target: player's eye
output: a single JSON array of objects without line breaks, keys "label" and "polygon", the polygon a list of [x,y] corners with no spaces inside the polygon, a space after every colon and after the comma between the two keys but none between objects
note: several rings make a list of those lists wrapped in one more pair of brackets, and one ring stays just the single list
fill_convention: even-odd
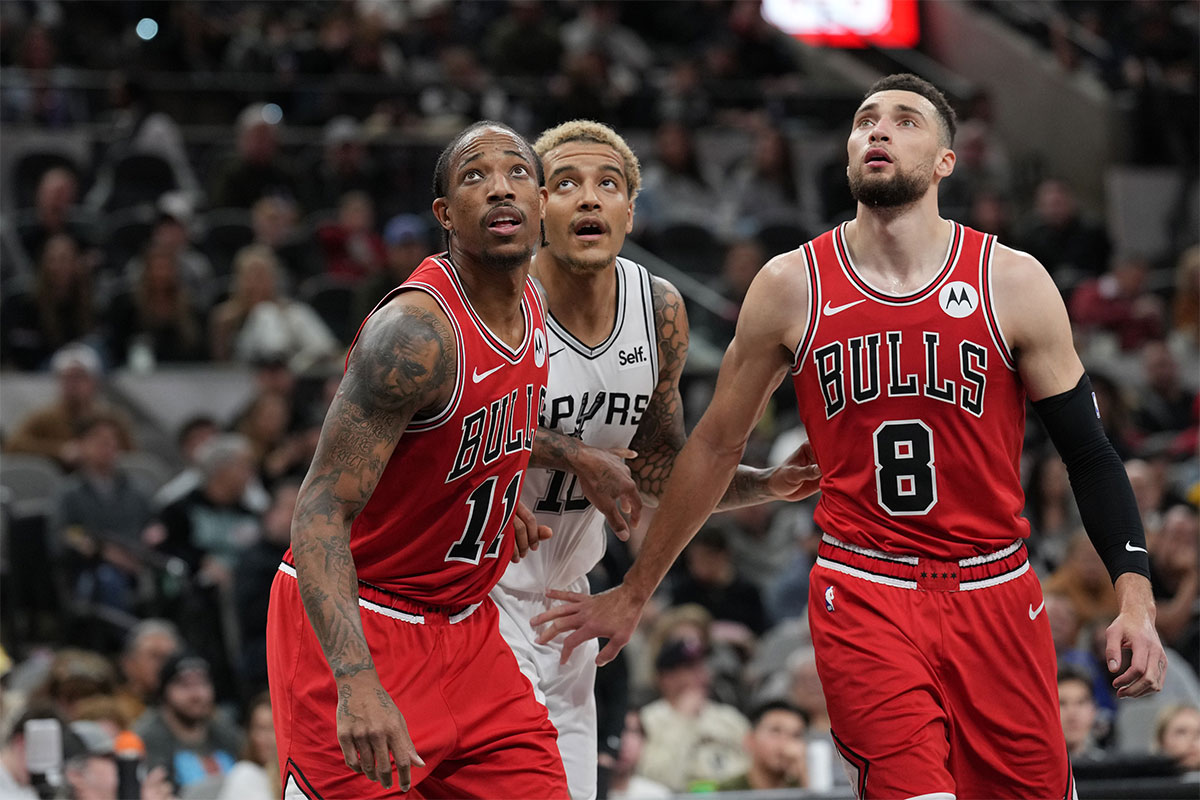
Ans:
[{"label": "player's eye", "polygon": [[512,170],[512,174],[518,176],[522,177],[528,175],[528,169],[523,165],[515,165]]},{"label": "player's eye", "polygon": [[856,123],[856,127],[867,127],[873,124],[873,120],[869,118],[864,117]]},{"label": "player's eye", "polygon": [[557,185],[561,189],[571,188],[574,184],[573,180],[565,178],[560,180]]},{"label": "player's eye", "polygon": [[601,186],[608,188],[616,188],[617,184],[615,180],[611,178],[608,178],[601,181]]}]

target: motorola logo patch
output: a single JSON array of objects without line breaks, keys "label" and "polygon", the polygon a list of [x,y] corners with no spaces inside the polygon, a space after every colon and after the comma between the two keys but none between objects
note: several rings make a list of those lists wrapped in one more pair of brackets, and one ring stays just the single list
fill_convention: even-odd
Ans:
[{"label": "motorola logo patch", "polygon": [[942,310],[948,315],[955,318],[965,318],[974,312],[979,304],[979,297],[975,288],[969,284],[959,281],[949,283],[940,290],[939,297],[939,303]]}]

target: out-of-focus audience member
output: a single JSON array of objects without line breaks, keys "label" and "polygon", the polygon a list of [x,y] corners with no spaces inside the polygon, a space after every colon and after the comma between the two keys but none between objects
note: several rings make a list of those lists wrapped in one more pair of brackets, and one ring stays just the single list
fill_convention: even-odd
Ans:
[{"label": "out-of-focus audience member", "polygon": [[355,308],[351,318],[356,323],[364,319],[390,291],[398,286],[411,275],[412,271],[431,253],[429,227],[415,214],[401,214],[389,219],[384,228],[383,237],[386,253],[383,269],[367,276],[356,289]]},{"label": "out-of-focus audience member", "polygon": [[282,790],[278,764],[275,734],[269,694],[264,692],[259,694],[247,704],[244,724],[245,744],[241,751],[239,760],[233,766],[223,780],[217,800],[273,800],[281,796]]},{"label": "out-of-focus audience member", "polygon": [[166,661],[160,674],[160,700],[140,718],[133,728],[145,744],[147,767],[165,766],[174,784],[183,792],[199,784],[216,786],[233,765],[242,745],[242,735],[237,726],[218,711],[214,701],[214,691],[207,661],[194,654],[183,652],[174,655]]},{"label": "out-of-focus audience member", "polygon": [[1188,771],[1200,770],[1200,709],[1193,705],[1176,704],[1163,709],[1157,718],[1154,730],[1154,749],[1175,759],[1182,769]]},{"label": "out-of-focus audience member", "polygon": [[95,333],[95,303],[91,267],[81,256],[77,242],[69,235],[59,233],[48,238],[37,260],[36,273],[31,291],[19,291],[8,296],[0,310],[0,355],[4,364],[23,370],[40,370],[55,351],[74,341],[83,339]]},{"label": "out-of-focus audience member", "polygon": [[1105,754],[1097,745],[1094,734],[1097,718],[1097,706],[1095,702],[1091,677],[1079,667],[1061,666],[1058,672],[1057,681],[1061,722],[1069,756],[1073,763],[1101,760]]},{"label": "out-of-focus audience member", "polygon": [[1200,574],[1200,520],[1194,507],[1184,504],[1176,504],[1165,513],[1161,530],[1150,552],[1151,576],[1157,608],[1155,624],[1164,644],[1184,655],[1195,671],[1200,672]]},{"label": "out-of-focus audience member", "polygon": [[84,251],[89,245],[93,231],[84,218],[77,204],[78,194],[78,179],[73,171],[64,167],[55,167],[46,171],[39,179],[36,191],[32,218],[19,226],[18,236],[25,255],[34,263],[40,260],[44,247],[51,238],[57,235],[64,235],[73,240],[79,250]]},{"label": "out-of-focus audience member", "polygon": [[183,641],[176,626],[168,620],[157,618],[149,618],[141,621],[129,631],[118,662],[123,681],[117,691],[117,698],[131,718],[135,720],[141,716],[149,705],[156,701],[160,686],[160,676],[163,666],[172,655],[183,648]]},{"label": "out-of-focus audience member", "polygon": [[1116,258],[1110,270],[1100,276],[1085,280],[1074,289],[1069,300],[1070,317],[1075,331],[1086,336],[1100,333],[1114,338],[1121,350],[1130,351],[1162,337],[1165,330],[1165,309],[1161,299],[1147,290],[1146,282],[1151,270],[1148,260],[1142,256],[1126,255]]},{"label": "out-of-focus audience member", "polygon": [[1171,325],[1168,342],[1176,358],[1182,362],[1195,364],[1200,354],[1200,245],[1193,245],[1181,254],[1176,264],[1174,292],[1170,315]]},{"label": "out-of-focus audience member", "polygon": [[737,573],[732,558],[727,534],[722,528],[710,524],[701,529],[689,544],[684,554],[685,572],[672,586],[672,604],[677,605],[695,603],[707,609],[716,621],[735,623],[747,629],[752,635],[743,638],[752,646],[754,638],[765,631],[767,626],[766,614],[760,593],[756,586]]},{"label": "out-of-focus audience member", "polygon": [[1196,393],[1183,387],[1180,382],[1178,364],[1164,341],[1158,340],[1146,343],[1141,352],[1141,359],[1146,383],[1138,395],[1138,404],[1134,413],[1135,424],[1144,434],[1171,433],[1182,431],[1192,424]]},{"label": "out-of-focus audience member", "polygon": [[263,516],[260,536],[257,541],[240,555],[235,572],[234,588],[241,638],[241,667],[244,678],[252,688],[265,686],[267,681],[266,664],[266,623],[271,585],[283,556],[290,544],[291,524],[299,488],[298,482],[283,482],[275,488],[271,506]]},{"label": "out-of-focus audience member", "polygon": [[270,486],[279,480],[290,475],[302,478],[315,451],[317,432],[311,434],[307,431],[291,433],[289,427],[293,414],[290,397],[278,392],[267,390],[256,395],[240,417],[236,425],[236,431],[246,437],[254,451],[257,474]]},{"label": "out-of-focus audience member", "polygon": [[1098,275],[1103,272],[1109,261],[1110,245],[1104,228],[1083,218],[1074,191],[1066,181],[1056,178],[1048,178],[1040,183],[1035,192],[1033,213],[1018,235],[1017,247],[1028,252],[1041,262],[1060,285],[1071,284],[1080,277]]},{"label": "out-of-focus audience member", "polygon": [[1068,545],[1065,559],[1045,581],[1046,591],[1062,593],[1071,598],[1075,611],[1085,626],[1102,620],[1105,625],[1116,617],[1118,609],[1116,595],[1103,563],[1084,531],[1076,531]]},{"label": "out-of-focus audience member", "polygon": [[69,561],[75,600],[84,604],[95,603],[129,612],[136,611],[138,579],[144,565],[138,554],[147,548],[147,528],[153,523],[149,493],[119,468],[122,427],[113,415],[98,414],[81,422],[78,435],[79,459],[77,469],[63,484],[52,509],[50,528],[57,549]]},{"label": "out-of-focus audience member", "polygon": [[[163,194],[156,203],[158,214],[145,249],[146,253],[161,250],[169,254],[177,264],[178,277],[190,297],[199,308],[207,309],[213,302],[217,285],[213,279],[214,271],[209,258],[192,245],[192,240],[197,224],[193,202],[183,192],[170,191]],[[142,272],[146,267],[146,256],[133,257],[125,267],[125,280],[128,286],[137,286]]]},{"label": "out-of-focus audience member", "polygon": [[790,142],[782,130],[770,120],[764,118],[755,120],[754,141],[750,154],[732,165],[722,188],[724,224],[728,232],[756,229],[765,223],[784,219],[795,220],[801,216],[801,196]]},{"label": "out-of-focus audience member", "polygon": [[320,159],[308,172],[304,201],[311,210],[328,208],[338,199],[350,193],[364,193],[375,207],[388,200],[387,172],[371,158],[362,126],[354,117],[343,115],[332,118],[325,126],[322,135],[322,154]]},{"label": "out-of-focus audience member", "polygon": [[207,357],[201,314],[184,282],[177,254],[169,248],[160,245],[150,247],[145,254],[138,278],[131,289],[114,297],[105,315],[106,347],[113,364],[117,366],[128,364],[133,369],[144,369],[158,363],[196,362]]},{"label": "out-of-focus audience member", "polygon": [[77,705],[85,699],[100,695],[105,696],[113,694],[117,685],[116,672],[109,660],[98,652],[68,647],[56,652],[42,683],[30,693],[30,705],[50,705],[68,720],[75,719]]},{"label": "out-of-focus audience member", "polygon": [[1125,467],[1147,537],[1148,549],[1153,554],[1157,549],[1157,537],[1161,530],[1163,519],[1162,513],[1164,501],[1167,495],[1167,489],[1161,467],[1143,459],[1131,459],[1125,462]]},{"label": "out-of-focus audience member", "polygon": [[253,104],[242,110],[236,121],[237,136],[235,156],[217,173],[210,195],[210,204],[214,207],[227,207],[249,209],[260,198],[268,195],[299,196],[297,179],[279,156],[278,120],[270,116],[270,109],[261,104]]},{"label": "out-of-focus audience member", "polygon": [[672,796],[671,790],[662,784],[638,774],[637,769],[645,743],[645,732],[642,726],[639,711],[631,709],[626,712],[619,750],[610,772],[607,797],[611,800],[666,800]]},{"label": "out-of-focus audience member", "polygon": [[638,207],[635,222],[637,229],[653,233],[674,222],[691,222],[709,217],[715,213],[713,188],[702,171],[696,151],[693,132],[681,123],[674,121],[665,121],[656,130],[654,158],[644,165],[642,189],[638,197]]},{"label": "out-of-focus audience member", "polygon": [[270,249],[261,245],[249,245],[238,252],[234,260],[234,282],[231,296],[213,309],[210,319],[213,358],[219,361],[235,358],[247,363],[266,357],[279,357],[288,361],[294,371],[301,372],[318,362],[334,359],[339,347],[336,337],[311,306],[287,297],[281,290],[279,261]]},{"label": "out-of-focus audience member", "polygon": [[1025,515],[1030,522],[1033,534],[1028,542],[1037,567],[1042,570],[1041,575],[1051,571],[1064,560],[1071,536],[1082,525],[1074,496],[1070,489],[1066,468],[1057,452],[1052,448],[1045,448],[1030,471],[1026,493]]},{"label": "out-of-focus audience member", "polygon": [[3,746],[0,746],[0,796],[8,800],[39,800],[39,795],[33,787],[27,765],[27,744],[25,734],[25,723],[31,720],[48,718],[56,716],[50,708],[34,706],[29,708],[18,717],[11,728],[6,733]]},{"label": "out-of-focus audience member", "polygon": [[656,658],[657,683],[661,698],[642,708],[641,719],[647,735],[639,772],[677,792],[687,791],[695,784],[709,784],[731,778],[746,768],[746,760],[742,750],[742,741],[750,726],[745,717],[734,707],[712,701],[709,696],[712,678],[706,659],[707,655],[701,642],[689,638],[667,641]]},{"label": "out-of-focus audience member", "polygon": [[717,791],[741,791],[801,788],[807,786],[807,752],[805,736],[807,725],[803,714],[798,708],[784,701],[772,701],[757,707],[750,715],[751,730],[746,734],[744,747],[749,760],[749,767],[745,773],[723,781],[717,785]]},{"label": "out-of-focus audience member", "polygon": [[[153,498],[153,504],[156,509],[162,509],[186,496],[204,483],[204,473],[200,466],[200,456],[203,446],[222,431],[214,418],[202,414],[190,418],[182,424],[176,438],[179,453],[185,465],[183,469],[156,492]],[[243,505],[255,512],[264,512],[271,500],[256,474],[249,482],[242,498]]]},{"label": "out-of-focus audience member", "polygon": [[322,226],[316,232],[316,238],[323,251],[325,264],[325,274],[347,281],[356,281],[380,271],[385,263],[386,255],[383,239],[374,231],[375,217],[375,204],[367,192],[355,190],[340,196],[336,220]]},{"label": "out-of-focus audience member", "polygon": [[98,354],[88,345],[73,343],[59,350],[51,360],[51,369],[57,378],[58,398],[52,403],[33,412],[21,422],[5,444],[7,452],[36,454],[55,459],[64,469],[72,469],[79,463],[80,449],[76,434],[80,423],[86,418],[100,414],[110,414],[119,421],[121,450],[133,450],[132,427],[123,413],[109,405],[102,397],[102,366]]}]

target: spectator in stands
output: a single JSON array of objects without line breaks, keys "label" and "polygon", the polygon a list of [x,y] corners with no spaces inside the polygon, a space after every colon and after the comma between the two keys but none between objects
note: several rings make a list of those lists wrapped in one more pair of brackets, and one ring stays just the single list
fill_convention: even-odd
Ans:
[{"label": "spectator in stands", "polygon": [[666,78],[659,90],[656,102],[657,120],[674,119],[692,128],[708,123],[713,117],[712,101],[702,75],[700,63],[695,57],[682,57],[669,64]]},{"label": "spectator in stands", "polygon": [[7,298],[0,313],[2,358],[4,363],[23,370],[43,369],[47,360],[56,350],[71,342],[91,336],[95,329],[93,282],[90,265],[81,257],[78,245],[71,236],[59,233],[50,237],[42,250],[37,265],[32,291],[15,293]]},{"label": "spectator in stands", "polygon": [[160,686],[160,674],[163,666],[172,655],[183,648],[183,641],[176,626],[168,620],[157,618],[149,618],[141,621],[128,632],[119,660],[119,666],[123,681],[117,692],[117,698],[132,720],[136,720],[157,697]]},{"label": "spectator in stands", "polygon": [[62,732],[62,752],[63,760],[62,775],[66,797],[72,800],[118,800],[119,775],[114,753],[114,741],[112,736],[96,722],[82,721],[72,721]]},{"label": "spectator in stands", "polygon": [[807,727],[804,716],[799,709],[783,701],[773,701],[755,708],[750,717],[751,729],[746,735],[744,746],[750,765],[745,773],[721,782],[716,787],[718,791],[746,791],[800,788],[807,786],[807,773],[805,732]]},{"label": "spectator in stands", "polygon": [[62,128],[87,121],[86,105],[74,89],[63,88],[69,84],[62,68],[58,63],[58,51],[51,29],[40,21],[27,26],[17,52],[15,65],[7,70],[3,88],[0,94],[3,118],[10,124],[25,123],[47,128]]},{"label": "spectator in stands", "polygon": [[1154,731],[1154,742],[1156,750],[1175,759],[1183,770],[1190,771],[1200,770],[1200,709],[1192,705],[1174,705],[1166,708],[1159,714]]},{"label": "spectator in stands", "polygon": [[208,663],[196,654],[182,652],[174,655],[165,663],[160,674],[161,698],[135,725],[134,730],[142,739],[146,748],[147,767],[165,766],[173,783],[183,792],[202,784],[216,786],[233,765],[242,745],[242,732],[219,712],[214,702],[214,690]]},{"label": "spectator in stands", "polygon": [[778,125],[764,117],[755,119],[754,144],[751,153],[732,165],[722,188],[726,230],[730,232],[752,230],[774,221],[794,221],[800,218],[800,194],[790,142]]},{"label": "spectator in stands", "polygon": [[140,368],[159,363],[179,363],[203,360],[207,356],[202,318],[189,290],[185,285],[177,252],[162,244],[151,244],[141,261],[138,278],[131,289],[116,296],[110,304],[106,314],[107,350],[114,364]]},{"label": "spectator in stands", "polygon": [[1145,434],[1172,433],[1182,431],[1192,424],[1193,407],[1196,399],[1196,393],[1180,385],[1178,365],[1165,342],[1160,339],[1145,344],[1141,351],[1141,358],[1145,379],[1145,386],[1138,394],[1138,405],[1134,413],[1135,426]]},{"label": "spectator in stands", "polygon": [[1157,609],[1155,624],[1164,644],[1183,654],[1195,671],[1200,672],[1200,574],[1200,520],[1194,507],[1183,503],[1171,507],[1163,516],[1162,528],[1150,547],[1151,575]]},{"label": "spectator in stands", "polygon": [[1106,625],[1116,617],[1118,609],[1115,594],[1103,563],[1083,531],[1076,531],[1068,545],[1066,557],[1056,570],[1045,581],[1047,591],[1060,592],[1071,598],[1076,613],[1085,626],[1101,622]]},{"label": "spectator in stands", "polygon": [[237,118],[237,155],[219,171],[210,193],[210,204],[215,207],[228,207],[248,209],[261,197],[270,195],[299,196],[296,178],[279,157],[278,121],[273,121],[264,105],[254,104],[244,108]]},{"label": "spectator in stands", "polygon": [[1124,387],[1100,369],[1094,369],[1090,375],[1098,406],[1100,410],[1102,427],[1117,453],[1125,461],[1133,456],[1134,449],[1140,438],[1132,423],[1132,412],[1126,397]]},{"label": "spectator in stands", "polygon": [[1069,303],[1071,318],[1076,330],[1086,334],[1101,332],[1116,339],[1121,349],[1127,351],[1137,349],[1150,341],[1163,337],[1165,312],[1161,299],[1146,290],[1145,285],[1151,267],[1145,258],[1138,256],[1122,256],[1115,259],[1112,269],[1101,276],[1083,281],[1071,294]]},{"label": "spectator in stands", "polygon": [[83,700],[97,696],[108,696],[114,693],[117,683],[116,673],[110,661],[98,652],[70,647],[58,650],[55,654],[43,683],[31,692],[30,701],[32,705],[49,704],[67,720],[75,719],[78,705]]},{"label": "spectator in stands", "polygon": [[40,260],[44,246],[55,235],[64,234],[74,240],[79,250],[83,251],[91,244],[94,234],[92,227],[88,225],[78,205],[78,179],[73,171],[64,167],[55,167],[48,170],[40,177],[37,186],[32,217],[19,225],[18,235],[25,255],[34,263]]},{"label": "spectator in stands", "polygon": [[637,80],[637,76],[643,75],[653,62],[653,52],[637,33],[620,23],[620,4],[606,0],[594,0],[582,4],[576,17],[562,26],[561,31],[562,44],[566,55],[592,51],[598,51],[614,69],[627,74],[630,78],[618,78],[618,80]]},{"label": "spectator in stands", "polygon": [[1007,197],[992,189],[983,188],[973,193],[966,223],[971,228],[996,235],[1001,244],[1008,244],[1014,242],[1011,205]]},{"label": "spectator in stands", "polygon": [[1074,497],[1071,492],[1066,469],[1056,450],[1046,447],[1034,463],[1029,475],[1024,514],[1031,524],[1033,535],[1029,540],[1036,566],[1045,574],[1051,571],[1063,561],[1072,535],[1082,524]]},{"label": "spectator in stands", "polygon": [[619,751],[611,769],[607,797],[611,800],[668,800],[673,794],[669,788],[658,782],[645,777],[637,772],[646,741],[646,734],[642,725],[639,711],[632,709],[626,712],[624,729],[622,733]]},{"label": "spectator in stands", "polygon": [[[203,483],[203,473],[199,466],[199,458],[203,445],[220,433],[220,428],[214,419],[205,415],[198,415],[187,420],[180,428],[177,439],[180,455],[185,465],[183,470],[159,489],[153,499],[154,508],[162,509],[189,494]],[[256,475],[250,482],[242,498],[243,506],[256,512],[262,512],[268,507],[270,499]]]},{"label": "spectator in stands", "polygon": [[715,219],[714,191],[701,171],[692,131],[681,123],[674,121],[665,121],[656,130],[654,158],[643,169],[643,186],[638,198],[637,226],[652,235],[673,222],[693,222]]},{"label": "spectator in stands", "polygon": [[325,274],[338,279],[353,282],[379,272],[387,259],[383,241],[374,229],[374,204],[367,192],[355,190],[340,196],[337,219],[318,228],[316,236],[324,255]]},{"label": "spectator in stands", "polygon": [[109,405],[101,396],[102,363],[95,351],[86,345],[75,343],[62,348],[51,358],[51,368],[58,380],[58,398],[52,403],[30,414],[16,429],[6,443],[7,452],[39,454],[54,459],[66,469],[72,469],[78,464],[80,453],[76,432],[82,420],[100,413],[115,415],[121,430],[121,450],[131,450],[133,446],[132,426],[124,415]]},{"label": "spectator in stands", "polygon": [[262,517],[260,538],[241,554],[237,564],[234,583],[236,607],[239,613],[239,626],[241,637],[241,669],[250,688],[265,687],[267,679],[266,664],[266,623],[271,584],[284,554],[290,545],[291,525],[299,486],[299,482],[283,482],[277,486],[273,494],[271,506]]},{"label": "spectator in stands", "polygon": [[557,24],[545,11],[545,4],[540,0],[509,0],[507,14],[502,15],[492,24],[482,45],[488,66],[494,73],[537,78],[551,74],[558,68],[563,48]]},{"label": "spectator in stands", "polygon": [[387,251],[383,269],[367,277],[356,289],[355,310],[351,317],[356,323],[364,319],[376,306],[385,295],[403,282],[430,252],[430,235],[428,226],[416,214],[400,214],[390,219],[384,227],[383,241]]},{"label": "spectator in stands", "polygon": [[1045,180],[1037,187],[1033,214],[1020,233],[1016,246],[1028,252],[1041,262],[1061,286],[1072,285],[1082,277],[1100,275],[1108,264],[1110,249],[1108,237],[1103,228],[1083,219],[1073,189],[1064,180],[1051,178]]},{"label": "spectator in stands", "polygon": [[742,740],[750,728],[748,721],[736,708],[710,700],[711,677],[703,644],[693,639],[677,639],[666,642],[655,660],[658,689],[663,697],[642,709],[641,720],[647,735],[640,767],[641,774],[666,786],[676,792],[684,792],[697,783],[719,782],[735,775],[745,768],[746,762],[742,750]]},{"label": "spectator in stands", "polygon": [[322,138],[323,149],[321,159],[309,168],[305,202],[308,208],[315,211],[332,207],[335,202],[352,192],[365,194],[374,208],[378,208],[389,201],[388,175],[385,169],[370,157],[362,125],[353,117],[342,115],[333,118],[325,126]]},{"label": "spectator in stands", "polygon": [[250,442],[255,454],[256,472],[269,486],[288,476],[302,478],[315,452],[315,444],[319,429],[315,432],[307,429],[295,432],[289,431],[289,423],[292,417],[291,398],[279,392],[265,390],[256,395],[241,417],[235,428]]},{"label": "spectator in stands", "polygon": [[84,420],[79,426],[78,441],[79,460],[76,472],[67,478],[54,504],[50,528],[53,539],[68,562],[75,600],[84,604],[95,603],[133,613],[137,604],[137,582],[144,565],[140,555],[144,550],[147,529],[153,521],[149,494],[118,467],[122,430],[120,422],[112,415],[99,414]]},{"label": "spectator in stands", "polygon": [[[698,307],[694,313],[697,326],[708,331],[716,345],[724,349],[732,339],[737,321],[737,316],[750,284],[768,257],[761,243],[752,237],[736,239],[730,243],[721,262],[720,274],[709,285],[733,304],[728,317],[717,315]],[[688,265],[678,265],[684,268]]]},{"label": "spectator in stands", "polygon": [[731,77],[753,80],[761,86],[777,84],[788,78],[794,78],[800,67],[791,41],[776,27],[765,19],[758,4],[735,3],[729,6],[727,23],[723,32],[729,36],[726,40],[730,46],[736,71]]},{"label": "spectator in stands", "polygon": [[[179,279],[198,308],[207,310],[215,298],[216,285],[213,280],[214,274],[210,259],[193,246],[191,238],[196,227],[194,208],[191,201],[181,192],[174,191],[163,194],[156,203],[158,215],[146,248],[146,253],[162,250],[170,254],[178,265]],[[125,267],[125,276],[128,286],[136,286],[146,266],[146,256],[137,256]]]},{"label": "spectator in stands", "polygon": [[0,748],[0,796],[9,800],[38,800],[40,796],[31,784],[31,777],[27,766],[28,760],[25,724],[30,720],[51,718],[57,716],[51,709],[33,706],[27,709],[15,720],[11,728],[5,731],[4,744]]},{"label": "spectator in stands", "polygon": [[1069,756],[1073,763],[1084,761],[1096,761],[1104,758],[1104,751],[1098,747],[1094,736],[1097,717],[1097,708],[1093,692],[1093,683],[1090,675],[1077,667],[1060,666],[1057,678],[1061,722]]},{"label": "spectator in stands", "polygon": [[254,473],[253,450],[245,437],[237,434],[222,434],[203,445],[198,454],[198,465],[203,475],[203,483],[189,494],[163,509],[159,516],[167,532],[161,548],[165,553],[181,558],[201,585],[231,586],[232,572],[240,553],[257,539],[257,516],[240,502]]},{"label": "spectator in stands", "polygon": [[285,272],[290,285],[296,286],[304,279],[321,271],[320,258],[314,253],[310,238],[299,227],[299,211],[294,199],[278,196],[266,196],[255,202],[251,209],[251,225],[253,232],[253,244],[265,245],[275,253]]},{"label": "spectator in stands", "polygon": [[282,795],[282,791],[275,735],[269,694],[264,691],[253,698],[246,706],[245,723],[245,744],[240,754],[240,760],[234,764],[222,783],[217,800],[274,800]]},{"label": "spectator in stands", "polygon": [[1171,318],[1171,327],[1168,342],[1175,357],[1184,363],[1195,363],[1200,360],[1200,244],[1191,246],[1181,254],[1175,267],[1175,282]]},{"label": "spectator in stands", "polygon": [[685,574],[672,585],[672,604],[695,603],[707,609],[716,621],[734,623],[746,629],[738,639],[751,649],[756,636],[761,634],[767,629],[767,621],[760,593],[756,586],[738,574],[733,564],[727,533],[715,524],[708,524],[697,533],[685,551]]},{"label": "spectator in stands", "polygon": [[287,297],[279,289],[280,269],[278,260],[270,249],[260,245],[250,245],[239,251],[234,262],[234,286],[229,299],[215,307],[209,319],[214,359],[225,360],[234,357],[244,362],[251,362],[264,357],[279,357],[288,361],[294,371],[299,372],[321,361],[335,358],[338,347],[337,339],[310,306]]},{"label": "spectator in stands", "polygon": [[945,217],[965,222],[974,204],[975,198],[982,192],[992,192],[1002,197],[1011,196],[1012,190],[1011,174],[1007,158],[997,143],[989,125],[980,120],[967,120],[959,124],[955,139],[955,152],[957,157],[954,170],[955,180],[946,182],[945,186],[939,186],[939,205]]}]

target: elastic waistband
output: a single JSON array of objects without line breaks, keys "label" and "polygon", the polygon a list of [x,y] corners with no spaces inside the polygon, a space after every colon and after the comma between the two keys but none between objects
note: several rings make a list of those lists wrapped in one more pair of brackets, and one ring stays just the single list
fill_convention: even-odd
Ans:
[{"label": "elastic waistband", "polygon": [[911,555],[890,554],[843,542],[823,532],[816,563],[826,568],[869,581],[899,588],[933,591],[967,591],[991,587],[1013,580],[1028,571],[1029,565],[1024,540],[1018,540],[996,552],[955,561],[942,561]]},{"label": "elastic waistband", "polygon": [[[463,621],[483,604],[479,603],[455,607],[436,606],[423,604],[358,579],[359,605],[368,610],[395,619],[413,624],[453,624]],[[283,560],[277,569],[284,574],[296,579],[295,566]]]}]

